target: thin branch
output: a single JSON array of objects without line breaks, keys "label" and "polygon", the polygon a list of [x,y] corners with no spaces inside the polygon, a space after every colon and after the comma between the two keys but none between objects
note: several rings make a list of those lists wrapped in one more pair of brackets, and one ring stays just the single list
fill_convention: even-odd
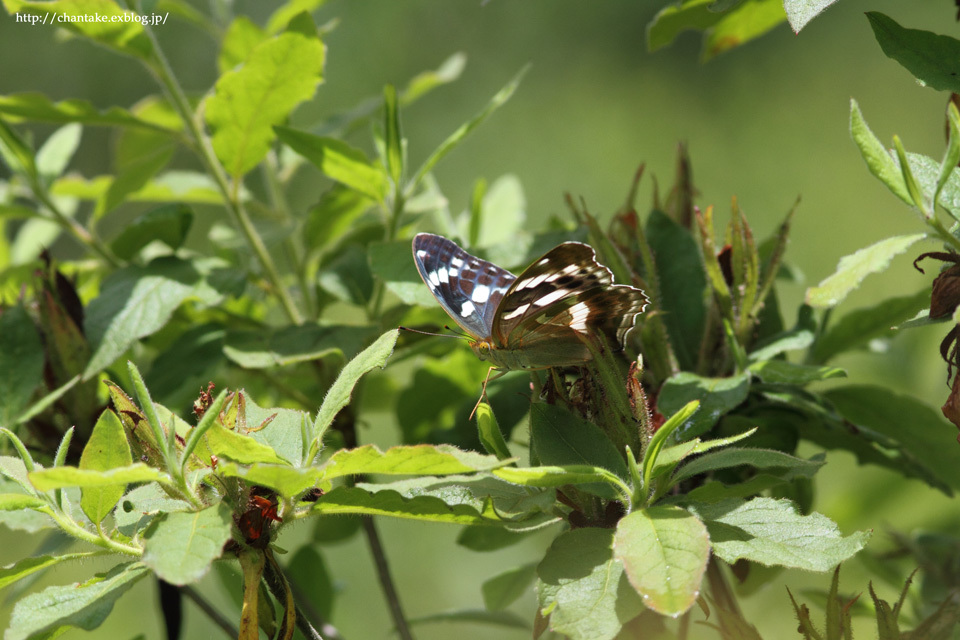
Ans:
[{"label": "thin branch", "polygon": [[398,593],[396,589],[390,572],[385,553],[373,520],[372,516],[362,516],[361,521],[377,570],[378,576],[396,628],[402,640],[414,640],[403,612]]},{"label": "thin branch", "polygon": [[208,602],[192,587],[187,585],[179,588],[181,593],[195,603],[215,624],[221,628],[228,637],[233,638],[239,637],[239,631],[222,613],[217,610]]}]

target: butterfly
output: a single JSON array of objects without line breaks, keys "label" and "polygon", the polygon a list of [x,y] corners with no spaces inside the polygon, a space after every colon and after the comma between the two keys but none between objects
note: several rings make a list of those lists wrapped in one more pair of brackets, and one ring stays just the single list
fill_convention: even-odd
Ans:
[{"label": "butterfly", "polygon": [[565,242],[549,251],[517,276],[498,266],[471,255],[449,239],[434,234],[420,233],[412,239],[413,257],[421,277],[444,310],[471,338],[471,348],[480,360],[489,361],[499,370],[538,369],[581,365],[593,359],[588,343],[592,334],[602,334],[610,344],[622,347],[637,315],[644,310],[648,300],[643,291],[631,286],[614,284],[611,270],[597,262],[593,248],[580,242]]}]

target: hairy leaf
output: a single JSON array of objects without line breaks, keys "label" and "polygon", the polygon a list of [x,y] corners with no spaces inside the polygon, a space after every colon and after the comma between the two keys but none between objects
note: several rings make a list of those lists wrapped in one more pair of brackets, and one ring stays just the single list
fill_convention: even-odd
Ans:
[{"label": "hairy leaf", "polygon": [[224,544],[230,537],[233,524],[231,511],[225,503],[221,502],[200,511],[169,513],[161,517],[155,525],[150,527],[145,535],[143,563],[149,567],[162,579],[172,584],[183,585],[198,581],[209,569],[212,562],[221,556]]},{"label": "hairy leaf", "polygon": [[[79,469],[98,471],[106,471],[127,466],[132,463],[132,457],[126,434],[120,420],[112,410],[107,409],[100,415],[84,448],[78,465]],[[103,487],[88,487],[83,489],[80,506],[91,522],[100,523],[110,512],[119,501],[125,491],[125,487],[121,485],[110,485]]]},{"label": "hairy leaf", "polygon": [[871,532],[858,532],[844,538],[835,523],[817,512],[805,516],[798,513],[794,504],[790,501],[767,498],[756,498],[748,501],[734,499],[713,503],[689,504],[690,508],[706,523],[715,555],[731,564],[742,558],[770,566],[774,565],[817,571],[827,571],[854,555],[864,547]]},{"label": "hairy leaf", "polygon": [[700,591],[700,586],[710,553],[710,543],[705,526],[697,517],[682,508],[671,506],[658,506],[632,512],[618,523],[613,547],[614,557],[623,563],[624,570],[632,586],[643,598],[644,605],[662,614],[675,616],[689,610]]},{"label": "hairy leaf", "polygon": [[837,306],[852,290],[856,289],[867,276],[885,270],[895,256],[904,252],[917,241],[926,237],[925,233],[890,237],[842,258],[835,272],[826,278],[818,285],[807,290],[806,303],[817,308],[829,308]]},{"label": "hairy leaf", "polygon": [[582,528],[565,532],[555,539],[537,568],[539,579],[537,588],[541,615],[549,615],[549,625],[551,630],[568,636],[574,640],[611,640],[616,636],[623,624],[639,614],[643,607],[641,599],[628,581],[622,564],[613,557],[614,532],[610,529]]},{"label": "hairy leaf", "polygon": [[150,572],[139,561],[116,566],[104,575],[100,575],[84,583],[64,586],[52,586],[22,598],[14,607],[5,636],[5,640],[27,640],[46,632],[58,635],[57,631],[65,627],[77,627],[88,631],[97,628],[109,614],[116,600],[140,579]]},{"label": "hairy leaf", "polygon": [[206,101],[205,118],[213,130],[213,147],[227,171],[235,177],[241,176],[257,165],[265,156],[274,137],[273,127],[282,123],[299,103],[310,98],[321,81],[325,54],[324,46],[319,39],[296,32],[285,32],[259,44],[250,52],[243,65],[222,75],[217,81],[214,94]]}]

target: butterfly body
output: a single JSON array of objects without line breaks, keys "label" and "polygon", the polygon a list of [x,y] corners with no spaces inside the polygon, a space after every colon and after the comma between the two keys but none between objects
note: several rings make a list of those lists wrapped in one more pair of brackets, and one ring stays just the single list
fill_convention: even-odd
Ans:
[{"label": "butterfly body", "polygon": [[588,341],[600,333],[612,344],[622,346],[637,317],[648,301],[642,291],[634,287],[614,284],[611,272],[596,261],[594,249],[582,243],[566,242],[552,249],[517,276],[491,263],[471,255],[443,236],[421,233],[413,239],[414,260],[422,278],[445,311],[471,337],[471,348],[478,357],[503,370],[534,369],[581,365],[593,359]]}]

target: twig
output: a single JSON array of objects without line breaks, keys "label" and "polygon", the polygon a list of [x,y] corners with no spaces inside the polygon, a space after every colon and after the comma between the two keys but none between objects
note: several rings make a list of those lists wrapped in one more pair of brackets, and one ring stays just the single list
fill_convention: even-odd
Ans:
[{"label": "twig", "polygon": [[215,624],[221,628],[228,637],[233,638],[239,637],[239,631],[222,613],[217,610],[208,602],[192,587],[187,585],[179,587],[181,593],[195,603]]},{"label": "twig", "polygon": [[371,516],[363,516],[361,519],[370,549],[375,561],[378,576],[396,628],[402,640],[414,640],[402,609],[381,542],[373,520]]}]

